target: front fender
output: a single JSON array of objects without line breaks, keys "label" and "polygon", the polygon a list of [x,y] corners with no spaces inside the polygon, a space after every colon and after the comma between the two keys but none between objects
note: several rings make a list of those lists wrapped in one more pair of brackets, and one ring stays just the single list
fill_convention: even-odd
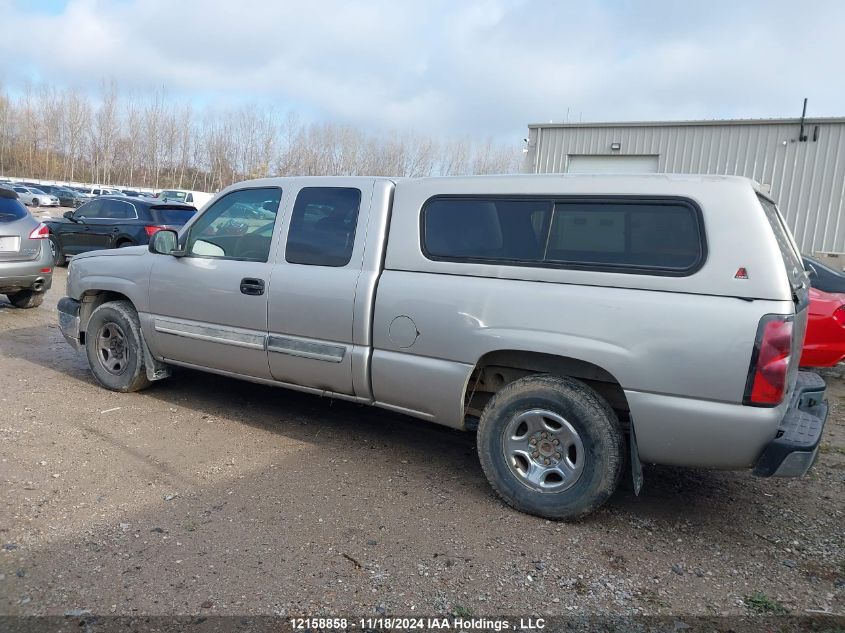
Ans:
[{"label": "front fender", "polygon": [[83,296],[103,292],[110,292],[123,295],[133,303],[137,311],[142,312],[148,310],[148,290],[151,259],[144,256],[148,253],[142,246],[109,251],[99,251],[91,255],[87,254],[72,258],[69,268],[67,284],[67,295],[81,301]]}]

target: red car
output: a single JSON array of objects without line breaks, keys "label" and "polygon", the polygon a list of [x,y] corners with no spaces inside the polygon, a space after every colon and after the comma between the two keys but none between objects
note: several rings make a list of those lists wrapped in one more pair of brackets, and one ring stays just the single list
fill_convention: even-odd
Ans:
[{"label": "red car", "polygon": [[801,367],[831,367],[845,359],[845,294],[835,293],[827,293],[811,287],[810,292],[810,304],[806,334],[800,362]]}]

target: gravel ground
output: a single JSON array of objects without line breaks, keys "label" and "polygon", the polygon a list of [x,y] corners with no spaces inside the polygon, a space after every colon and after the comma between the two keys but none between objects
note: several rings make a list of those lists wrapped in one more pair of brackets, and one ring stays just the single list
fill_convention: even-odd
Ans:
[{"label": "gravel ground", "polygon": [[66,346],[56,326],[55,305],[64,288],[65,270],[59,269],[44,306],[30,311],[16,310],[0,298],[0,614],[62,614],[85,609],[104,614],[448,614],[613,614],[706,615],[821,611],[845,614],[845,381],[835,372],[827,376],[831,409],[820,460],[803,480],[759,480],[746,473],[646,467],[644,489],[638,498],[627,481],[603,509],[579,524],[554,523],[511,511],[494,496],[475,457],[473,436],[367,407],[187,371],[138,394],[114,394],[95,385],[83,355]]}]

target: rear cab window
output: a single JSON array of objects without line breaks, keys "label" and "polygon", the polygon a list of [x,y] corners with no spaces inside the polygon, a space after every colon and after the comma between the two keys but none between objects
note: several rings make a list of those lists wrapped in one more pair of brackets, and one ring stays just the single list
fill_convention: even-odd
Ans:
[{"label": "rear cab window", "polygon": [[671,198],[546,198],[512,199],[489,197],[435,197],[424,205],[421,221],[423,251],[429,259],[594,270],[678,276],[692,274],[701,267],[707,253],[700,210],[690,200]]}]

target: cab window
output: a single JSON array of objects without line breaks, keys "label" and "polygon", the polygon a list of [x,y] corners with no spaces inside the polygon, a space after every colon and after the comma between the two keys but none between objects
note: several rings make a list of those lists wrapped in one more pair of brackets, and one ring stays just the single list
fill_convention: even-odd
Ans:
[{"label": "cab window", "polygon": [[261,262],[268,262],[274,226],[282,193],[281,189],[268,187],[237,190],[229,193],[217,200],[191,227],[186,247],[187,252],[194,256],[232,259]]},{"label": "cab window", "polygon": [[286,261],[290,263],[323,266],[341,267],[347,265],[351,259],[361,199],[361,191],[356,188],[322,187],[306,187],[299,192],[292,213],[286,248]]}]

